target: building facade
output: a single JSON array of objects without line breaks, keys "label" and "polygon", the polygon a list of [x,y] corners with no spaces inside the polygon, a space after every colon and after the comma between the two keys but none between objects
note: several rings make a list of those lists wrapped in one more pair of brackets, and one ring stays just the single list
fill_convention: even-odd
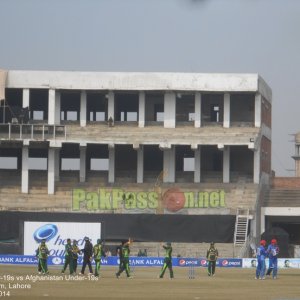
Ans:
[{"label": "building facade", "polygon": [[0,139],[0,169],[1,183],[0,202],[2,211],[67,212],[76,213],[164,215],[205,216],[231,216],[235,218],[237,209],[247,209],[249,214],[251,235],[256,236],[260,233],[260,217],[257,213],[263,186],[268,183],[271,172],[271,127],[272,91],[258,74],[136,73],[112,73],[2,70],[0,74]]}]

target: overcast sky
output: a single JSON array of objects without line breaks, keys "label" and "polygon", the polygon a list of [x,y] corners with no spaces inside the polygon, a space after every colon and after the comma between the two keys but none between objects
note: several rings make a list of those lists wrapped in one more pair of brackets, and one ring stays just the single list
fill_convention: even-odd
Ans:
[{"label": "overcast sky", "polygon": [[286,170],[294,168],[294,162],[291,157],[294,153],[293,134],[300,131],[299,117],[300,109],[300,0],[295,0],[0,0],[0,68],[6,69],[43,70],[108,71],[138,71],[220,73],[259,73],[273,90],[272,159],[272,167],[277,176],[294,176],[294,172]]}]

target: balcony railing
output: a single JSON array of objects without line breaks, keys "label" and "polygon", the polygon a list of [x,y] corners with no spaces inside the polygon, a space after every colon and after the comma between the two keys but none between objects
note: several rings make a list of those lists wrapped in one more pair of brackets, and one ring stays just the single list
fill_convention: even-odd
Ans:
[{"label": "balcony railing", "polygon": [[0,124],[0,139],[15,140],[29,139],[34,140],[62,139],[66,140],[66,125],[58,125],[36,124],[17,124],[7,123],[5,124]]}]

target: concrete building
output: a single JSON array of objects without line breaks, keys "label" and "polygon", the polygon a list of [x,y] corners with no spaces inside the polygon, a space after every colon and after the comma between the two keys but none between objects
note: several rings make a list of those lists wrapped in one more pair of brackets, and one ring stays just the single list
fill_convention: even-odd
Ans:
[{"label": "concrete building", "polygon": [[232,216],[235,220],[235,238],[238,238],[238,215],[247,217],[246,236],[256,237],[260,235],[260,209],[263,188],[268,185],[271,172],[271,127],[272,91],[258,74],[137,73],[58,72],[54,71],[9,71],[0,72],[0,129],[0,197],[1,211],[12,211],[91,212],[110,214],[139,214],[217,216]]}]

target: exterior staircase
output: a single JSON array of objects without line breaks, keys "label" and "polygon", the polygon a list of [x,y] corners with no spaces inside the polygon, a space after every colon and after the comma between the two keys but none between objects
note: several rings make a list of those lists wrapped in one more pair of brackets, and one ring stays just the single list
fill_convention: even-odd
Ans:
[{"label": "exterior staircase", "polygon": [[247,239],[248,232],[249,216],[249,209],[240,209],[238,208],[237,210],[235,227],[234,240],[234,245],[236,246],[240,246],[244,245]]}]

